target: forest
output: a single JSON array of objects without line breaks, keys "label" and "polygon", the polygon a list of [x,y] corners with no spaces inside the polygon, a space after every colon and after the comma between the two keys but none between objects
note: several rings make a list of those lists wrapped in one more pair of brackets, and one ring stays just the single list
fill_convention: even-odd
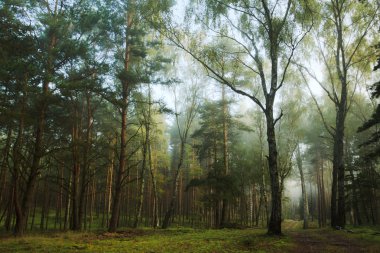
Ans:
[{"label": "forest", "polygon": [[[1,0],[0,8],[0,252],[25,252],[10,249],[11,239],[50,233],[73,239],[84,233],[89,236],[121,236],[137,238],[141,235],[163,236],[172,233],[174,237],[194,233],[193,238],[199,236],[198,230],[207,235],[238,241],[253,251],[260,240],[275,247],[272,252],[285,252],[272,239],[285,235],[284,247],[298,240],[305,240],[303,232],[317,237],[319,231],[333,236],[342,231],[356,234],[357,229],[369,229],[373,236],[368,246],[380,241],[380,74],[380,1],[328,0],[125,0]],[[199,252],[241,252],[218,244],[210,249],[199,248]],[[177,252],[158,248],[151,251],[140,249],[131,252]],[[114,252],[90,248],[85,248],[90,252]],[[257,233],[270,236],[257,239]],[[30,247],[31,252],[43,252]],[[288,229],[297,226],[293,233]]]}]

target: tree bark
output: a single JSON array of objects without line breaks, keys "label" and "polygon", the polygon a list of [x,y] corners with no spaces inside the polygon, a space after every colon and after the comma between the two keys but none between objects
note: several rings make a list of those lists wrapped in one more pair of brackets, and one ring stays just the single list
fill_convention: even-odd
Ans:
[{"label": "tree bark", "polygon": [[[128,107],[129,87],[128,80],[121,80],[122,86],[121,116],[120,144],[119,167],[116,176],[115,188],[113,200],[112,212],[108,231],[111,232],[115,232],[118,225],[120,212],[121,200],[121,195],[123,187],[123,182],[126,176],[127,160],[126,154],[127,150],[126,148],[127,142],[127,117]],[[132,14],[130,9],[127,14],[126,27],[125,47],[124,66],[124,71],[128,73],[130,61],[130,52],[129,37],[128,32],[132,25]]]},{"label": "tree bark", "polygon": [[306,229],[308,228],[308,217],[309,213],[308,208],[308,200],[307,195],[305,182],[303,170],[303,166],[300,148],[298,143],[297,151],[297,155],[296,159],[297,161],[297,165],[299,170],[301,182],[302,197],[303,203],[303,228]]},{"label": "tree bark", "polygon": [[184,158],[185,150],[185,141],[181,139],[180,154],[179,160],[174,176],[172,186],[172,192],[173,192],[171,197],[169,206],[165,214],[165,216],[162,224],[162,228],[164,229],[168,228],[171,219],[174,212],[174,210],[178,193],[179,183],[179,177],[181,170]]},{"label": "tree bark", "polygon": [[[223,172],[224,176],[227,176],[229,172],[228,159],[228,125],[227,120],[228,114],[228,110],[225,91],[225,87],[223,84],[222,89],[222,94],[223,114],[223,160],[224,170]],[[224,226],[226,222],[228,205],[228,201],[226,197],[222,198],[222,203],[221,218],[219,227],[223,227]]]},{"label": "tree bark", "polygon": [[13,127],[8,126],[7,131],[7,136],[5,145],[2,151],[2,159],[0,169],[0,205],[5,195],[5,194],[6,176],[7,176],[8,162],[9,154],[11,146],[12,128]]},{"label": "tree bark", "polygon": [[80,195],[79,188],[81,168],[80,164],[79,155],[79,135],[78,112],[76,105],[74,105],[74,119],[72,129],[72,156],[73,164],[72,169],[71,200],[72,198],[70,225],[70,229],[75,230],[80,230],[79,207],[81,205],[80,200]]},{"label": "tree bark", "polygon": [[273,235],[279,235],[282,233],[281,228],[282,210],[281,199],[281,195],[282,195],[280,187],[278,168],[277,160],[278,154],[276,142],[275,131],[275,125],[273,117],[273,100],[267,107],[266,113],[267,125],[267,137],[269,152],[268,160],[271,185],[271,203],[272,207],[271,210],[271,214],[268,227],[268,234]]},{"label": "tree bark", "polygon": [[127,108],[126,104],[122,109],[122,116],[121,137],[119,163],[119,165],[116,177],[115,187],[111,217],[109,224],[108,232],[116,232],[117,225],[119,220],[119,215],[121,200],[121,193],[123,184],[123,180],[125,176],[126,160],[126,132]]},{"label": "tree bark", "polygon": [[[109,225],[109,217],[111,210],[112,198],[112,194],[113,174],[114,166],[116,142],[116,138],[112,138],[111,145],[111,150],[109,154],[110,163],[107,170],[106,189],[104,193],[104,210],[106,222],[102,221],[102,224],[106,226],[107,228]],[[104,213],[103,215],[103,221],[104,219]]]},{"label": "tree bark", "polygon": [[259,132],[260,157],[260,167],[261,171],[260,184],[260,195],[258,211],[256,215],[256,225],[257,227],[259,223],[260,213],[262,213],[262,218],[266,217],[265,218],[266,220],[265,224],[267,227],[269,223],[268,214],[268,210],[266,188],[265,172],[264,169],[265,169],[264,162],[264,150],[263,137],[264,133],[263,124],[262,118],[260,117],[258,130]]},{"label": "tree bark", "polygon": [[16,140],[13,146],[13,171],[12,175],[13,187],[13,198],[16,218],[15,231],[14,231],[16,236],[23,236],[24,234],[26,218],[26,213],[24,213],[23,207],[20,201],[20,196],[22,196],[21,187],[21,161],[22,157],[21,150],[24,140],[23,136],[24,134],[24,103],[20,106],[22,107],[19,120],[18,131],[17,135]]},{"label": "tree bark", "polygon": [[[83,228],[82,227],[82,223],[84,223],[84,229],[86,229],[86,216],[85,211],[87,204],[87,200],[89,184],[91,182],[90,167],[90,160],[89,158],[91,150],[92,140],[92,128],[93,124],[91,100],[91,95],[89,91],[85,91],[87,111],[86,133],[86,137],[84,145],[83,160],[83,164],[81,174],[81,189],[79,195],[78,217],[78,221],[79,229]],[[84,222],[81,221],[84,220]]]},{"label": "tree bark", "polygon": [[344,187],[345,183],[345,177],[344,152],[344,137],[345,107],[345,102],[344,105],[340,105],[338,108],[336,120],[336,129],[334,139],[333,164],[333,171],[334,175],[333,179],[337,180],[336,182],[337,188],[333,189],[338,192],[334,194],[337,195],[337,208],[335,214],[334,220],[332,220],[332,226],[336,226],[345,227],[345,219],[346,221],[345,214],[346,214],[345,209],[345,191]]},{"label": "tree bark", "polygon": [[148,122],[145,122],[145,139],[143,142],[143,154],[141,172],[140,176],[141,178],[139,188],[138,198],[136,212],[135,220],[133,226],[135,228],[137,228],[140,220],[141,218],[142,208],[144,199],[145,179],[145,175],[147,160],[148,151],[148,147],[147,146],[149,141],[150,135],[150,129],[149,125],[150,123],[148,118]]}]

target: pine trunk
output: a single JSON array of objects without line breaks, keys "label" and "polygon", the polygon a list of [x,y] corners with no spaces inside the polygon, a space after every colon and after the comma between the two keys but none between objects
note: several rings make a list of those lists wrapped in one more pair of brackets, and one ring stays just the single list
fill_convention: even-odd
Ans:
[{"label": "pine trunk", "polygon": [[297,153],[297,165],[299,170],[301,182],[302,197],[303,203],[303,220],[304,220],[303,224],[303,228],[306,229],[308,228],[308,214],[309,216],[308,207],[308,200],[306,191],[306,187],[303,170],[303,166],[301,154],[299,145],[298,144]]},{"label": "pine trunk", "polygon": [[172,195],[170,201],[170,203],[167,211],[166,212],[163,222],[162,227],[164,229],[168,228],[171,219],[174,212],[177,197],[178,193],[179,183],[179,177],[183,162],[184,158],[185,150],[185,141],[181,139],[180,155],[179,160],[175,174],[173,179],[172,190]]},{"label": "pine trunk", "polygon": [[[120,144],[119,167],[116,176],[115,187],[111,217],[109,224],[108,232],[116,232],[117,227],[119,222],[120,209],[121,203],[121,197],[123,186],[123,182],[126,177],[127,159],[126,155],[127,149],[127,123],[128,101],[129,89],[128,80],[121,80],[122,86],[121,116]],[[129,39],[128,32],[131,27],[132,23],[132,16],[129,10],[127,14],[126,27],[127,32],[125,40],[124,72],[128,72],[129,69],[130,53]]]}]

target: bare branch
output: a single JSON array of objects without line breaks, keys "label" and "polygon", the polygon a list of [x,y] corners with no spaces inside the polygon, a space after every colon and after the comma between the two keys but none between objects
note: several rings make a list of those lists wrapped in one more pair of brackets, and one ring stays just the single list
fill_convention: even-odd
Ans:
[{"label": "bare branch", "polygon": [[274,124],[275,126],[277,122],[282,118],[284,114],[283,115],[283,110],[281,109],[280,115],[274,120]]},{"label": "bare branch", "polygon": [[336,104],[340,103],[338,102],[340,101],[336,99],[336,96],[332,96],[331,93],[314,74],[309,71],[309,69],[302,65],[297,63],[293,62],[298,68],[302,75],[303,75],[302,69],[303,69],[307,72],[309,76],[313,78],[325,92],[327,94],[331,101],[332,101]]},{"label": "bare branch", "polygon": [[303,78],[311,96],[317,108],[318,112],[320,115],[323,123],[325,127],[325,128],[332,137],[334,136],[334,132],[329,128],[333,128],[332,127],[328,125],[325,119],[322,111],[313,93],[312,92],[307,80],[304,74],[300,68],[299,70]]},{"label": "bare branch", "polygon": [[208,72],[212,73],[214,79],[223,84],[227,85],[230,89],[239,94],[245,96],[249,98],[253,101],[265,112],[265,108],[258,98],[246,92],[235,87],[235,85],[228,80],[223,76],[216,71],[213,67],[208,64],[200,57],[193,52],[184,45],[182,43],[180,39],[176,33],[170,30],[165,30],[171,34],[165,34],[165,35],[170,41],[190,55],[204,67]]},{"label": "bare branch", "polygon": [[[323,59],[323,60],[328,72],[330,81],[332,86],[332,91],[334,99],[331,100],[336,104],[339,103],[339,99],[337,93],[335,89],[335,85],[334,76],[328,63],[327,59],[321,46],[318,39],[318,46]],[[330,99],[333,96],[329,95]],[[325,91],[327,90],[325,89],[324,89]]]},{"label": "bare branch", "polygon": [[[261,24],[264,28],[265,29],[268,31],[266,26],[264,22],[260,19],[253,13],[252,12],[229,5],[221,1],[217,0],[214,0],[221,4],[232,10],[234,10],[241,13],[245,14],[251,17]],[[245,8],[249,10],[251,8]],[[258,10],[257,8],[254,9]],[[262,13],[261,11],[258,12]]]},{"label": "bare branch", "polygon": [[288,0],[286,12],[285,13],[282,20],[280,29],[278,30],[282,30],[282,29],[284,26],[288,17],[292,1],[293,0]]},{"label": "bare branch", "polygon": [[[356,45],[353,51],[349,57],[348,59],[345,67],[348,68],[352,65],[351,64],[353,58],[360,46],[363,40],[367,34],[370,28],[373,23],[374,19],[375,21],[375,17],[374,15],[368,24],[366,28],[365,28],[363,33]],[[375,16],[378,12],[378,10],[380,5],[378,3],[377,8],[375,12]]]}]

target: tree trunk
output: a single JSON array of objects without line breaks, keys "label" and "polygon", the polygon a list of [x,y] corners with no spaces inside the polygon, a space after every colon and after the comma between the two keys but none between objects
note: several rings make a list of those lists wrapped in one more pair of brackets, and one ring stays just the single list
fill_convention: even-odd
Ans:
[{"label": "tree trunk", "polygon": [[[228,163],[228,125],[227,120],[228,114],[228,110],[225,91],[225,87],[226,86],[222,85],[222,94],[223,114],[223,160],[224,170],[223,172],[224,176],[227,176],[229,172]],[[218,227],[223,227],[225,224],[227,216],[228,202],[227,198],[225,196],[222,200],[222,206],[221,215],[220,226]],[[224,195],[226,194],[225,192]]]},{"label": "tree trunk", "polygon": [[[355,178],[354,171],[354,160],[350,151],[350,146],[346,144],[346,155],[347,165],[349,170],[351,182],[352,199],[351,199],[353,215],[353,223],[356,227],[356,225],[361,225],[362,221],[360,216],[358,203],[357,188],[357,182]],[[348,143],[347,139],[345,143]]]},{"label": "tree trunk", "polygon": [[45,129],[46,119],[46,114],[48,107],[47,97],[49,96],[49,84],[51,80],[52,73],[54,72],[53,61],[51,54],[51,52],[54,48],[57,42],[55,35],[53,34],[51,37],[49,45],[46,71],[44,79],[42,85],[41,100],[38,104],[37,109],[38,113],[36,130],[34,140],[34,148],[31,169],[27,176],[26,185],[22,199],[21,206],[21,213],[18,215],[16,215],[16,221],[17,227],[14,233],[18,236],[23,236],[25,228],[25,224],[31,203],[34,192],[35,185],[40,172],[40,161],[44,154],[43,139]]},{"label": "tree trunk", "polygon": [[[121,80],[122,86],[121,116],[120,144],[119,167],[116,176],[115,188],[113,200],[112,212],[108,231],[111,232],[115,232],[118,225],[119,219],[120,210],[121,202],[121,195],[123,187],[123,182],[126,176],[127,160],[126,154],[127,136],[127,119],[128,105],[129,87],[127,79]],[[126,34],[125,43],[124,70],[126,72],[129,70],[130,52],[131,49],[129,43],[129,36],[130,35]],[[132,16],[129,10],[127,14],[126,27],[127,33],[131,27],[132,23]]]},{"label": "tree trunk", "polygon": [[86,136],[83,155],[83,165],[81,173],[82,178],[81,179],[81,188],[80,193],[79,204],[78,217],[79,229],[81,229],[82,223],[83,218],[84,220],[84,229],[86,229],[86,218],[85,211],[87,204],[87,200],[89,184],[91,180],[89,173],[90,169],[90,162],[89,158],[91,150],[92,140],[92,129],[93,123],[92,112],[91,99],[91,95],[89,91],[85,91],[87,110]]},{"label": "tree trunk", "polygon": [[346,223],[345,196],[345,175],[344,152],[344,137],[345,121],[347,110],[347,102],[348,84],[347,80],[349,64],[347,64],[346,54],[346,50],[343,39],[343,27],[344,3],[332,2],[332,6],[334,15],[334,23],[336,30],[336,42],[335,65],[340,84],[340,99],[336,98],[335,100],[336,114],[335,131],[333,136],[334,140],[333,151],[333,175],[332,204],[331,208],[332,214],[331,224],[333,227],[338,226],[344,228]]},{"label": "tree trunk", "polygon": [[281,215],[282,210],[281,199],[281,192],[279,178],[277,159],[278,155],[276,142],[275,131],[275,125],[273,117],[273,100],[268,107],[267,105],[266,115],[267,123],[267,137],[269,152],[268,160],[271,185],[271,202],[272,206],[268,229],[268,234],[273,235],[281,235]]},{"label": "tree trunk", "polygon": [[[1,204],[3,199],[6,191],[5,192],[6,178],[8,165],[9,151],[10,153],[11,143],[12,131],[12,127],[8,126],[7,131],[7,136],[5,145],[2,151],[2,159],[0,167],[0,206]],[[5,204],[4,207],[6,206]]]},{"label": "tree trunk", "polygon": [[182,166],[184,161],[185,151],[185,147],[187,140],[189,131],[193,121],[196,114],[197,100],[196,101],[197,95],[197,90],[194,90],[192,95],[194,96],[190,97],[191,103],[186,113],[186,117],[185,126],[182,132],[180,126],[178,117],[178,113],[176,113],[176,121],[178,129],[180,140],[180,152],[179,159],[176,170],[175,169],[174,176],[172,186],[172,194],[169,206],[167,210],[163,221],[162,228],[165,229],[169,226],[169,222],[173,215],[179,188],[179,178]]},{"label": "tree trunk", "polygon": [[45,228],[45,224],[46,216],[48,216],[47,210],[47,206],[48,200],[50,197],[49,195],[47,178],[45,178],[45,180],[43,188],[43,199],[41,212],[40,223],[40,229],[42,232]]},{"label": "tree trunk", "polygon": [[72,207],[71,214],[70,225],[70,229],[75,230],[80,230],[79,209],[80,204],[81,206],[79,194],[80,196],[79,189],[80,175],[81,171],[80,171],[79,148],[79,125],[77,121],[78,119],[78,111],[75,105],[74,112],[74,120],[72,128],[72,157],[73,161],[72,174],[72,183],[71,196],[72,202],[71,209]]},{"label": "tree trunk", "polygon": [[[21,115],[19,119],[18,133],[13,148],[13,173],[12,173],[14,190],[13,197],[16,218],[15,231],[14,231],[16,236],[23,236],[25,228],[26,216],[20,202],[20,196],[22,196],[22,192],[20,191],[21,185],[21,170],[20,172],[21,167],[21,163],[22,157],[21,150],[22,144],[23,146],[24,122],[23,109],[22,110]],[[22,104],[22,109],[24,107]]]},{"label": "tree trunk", "polygon": [[68,189],[66,196],[65,212],[64,221],[64,230],[66,231],[68,226],[70,214],[71,200],[71,195],[70,191],[72,182],[72,174],[71,172],[68,181],[68,185],[67,189]]},{"label": "tree trunk", "polygon": [[332,196],[332,202],[337,200],[337,205],[336,202],[332,203],[332,207],[337,208],[336,210],[332,210],[332,217],[331,224],[333,227],[338,226],[344,228],[346,219],[345,216],[346,213],[345,208],[345,176],[344,153],[344,131],[345,109],[345,102],[344,105],[340,105],[338,108],[336,120],[336,129],[334,138],[333,163],[333,187],[336,185],[336,188],[333,188],[334,193],[335,191],[334,198]]},{"label": "tree trunk", "polygon": [[[148,141],[147,145],[148,149],[148,158],[149,168],[151,176],[153,191],[153,228],[159,227],[159,211],[158,194],[157,181],[155,176],[152,158],[152,151],[151,142],[149,138],[146,140]],[[149,112],[149,116],[150,118],[150,114]],[[149,93],[150,95],[150,90]]]},{"label": "tree trunk", "polygon": [[303,205],[303,220],[304,220],[303,224],[303,228],[306,229],[308,228],[308,214],[309,216],[308,207],[308,202],[306,188],[303,170],[303,167],[301,154],[299,144],[298,145],[297,152],[297,156],[296,161],[297,159],[297,165],[299,170],[301,182],[302,195]]},{"label": "tree trunk", "polygon": [[144,197],[145,179],[145,174],[147,161],[147,157],[148,147],[147,147],[149,140],[150,136],[149,134],[150,130],[149,123],[149,118],[147,123],[146,121],[145,124],[145,139],[143,142],[143,154],[141,172],[140,176],[141,178],[139,188],[138,200],[137,204],[135,220],[133,226],[135,228],[137,228],[140,220],[141,218],[142,209]]},{"label": "tree trunk", "polygon": [[261,171],[260,184],[260,194],[259,205],[258,210],[256,216],[256,226],[258,226],[260,215],[261,213],[263,218],[265,217],[266,220],[265,225],[268,226],[269,222],[268,215],[268,211],[266,189],[265,171],[263,170],[265,169],[264,162],[264,148],[263,139],[264,131],[262,123],[262,118],[260,118],[258,130],[259,130],[259,135],[260,155],[260,167]]},{"label": "tree trunk", "polygon": [[[13,188],[14,193],[13,198],[16,218],[16,222],[14,231],[16,236],[23,236],[25,231],[26,223],[26,217],[29,211],[24,209],[30,206],[24,204],[29,204],[30,199],[24,199],[27,197],[31,197],[31,193],[25,192],[22,191],[21,179],[23,175],[21,170],[22,154],[22,147],[24,144],[24,128],[26,96],[26,79],[22,86],[22,95],[18,99],[18,105],[20,108],[19,114],[18,130],[16,140],[13,146],[13,172],[12,174]],[[29,182],[28,180],[27,190],[28,190]],[[32,175],[28,178],[32,177]]]},{"label": "tree trunk", "polygon": [[167,210],[162,224],[162,228],[165,229],[169,226],[170,220],[171,219],[174,212],[174,210],[178,193],[179,183],[179,177],[181,170],[184,158],[185,150],[185,144],[186,138],[185,140],[181,140],[180,153],[179,161],[175,173],[173,180],[172,188],[172,192],[173,192],[171,197],[169,206]]},{"label": "tree trunk", "polygon": [[119,166],[116,177],[115,187],[111,217],[109,224],[109,232],[116,232],[117,225],[119,220],[119,215],[121,200],[121,193],[123,184],[123,180],[125,176],[126,160],[126,126],[127,106],[123,104],[122,112],[122,116],[121,137],[119,162]]}]

